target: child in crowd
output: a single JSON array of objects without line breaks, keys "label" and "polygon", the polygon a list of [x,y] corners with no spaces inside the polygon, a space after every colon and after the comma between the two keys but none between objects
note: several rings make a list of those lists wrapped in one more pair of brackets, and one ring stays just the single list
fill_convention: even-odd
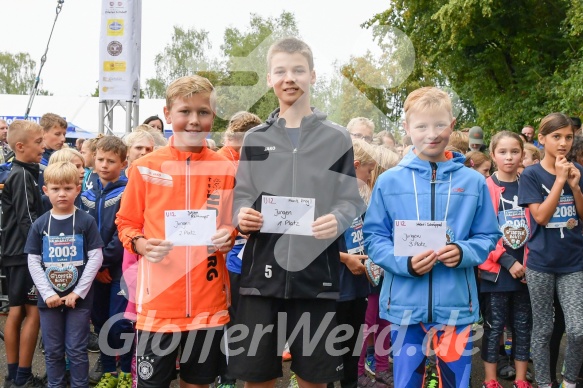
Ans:
[{"label": "child in crowd", "polygon": [[524,146],[524,156],[522,162],[523,167],[525,168],[531,165],[535,164],[540,163],[541,157],[540,151],[537,147],[530,143],[525,143]]},{"label": "child in crowd", "polygon": [[497,379],[497,361],[499,357],[500,340],[507,322],[512,322],[512,335],[516,375],[513,388],[531,388],[526,376],[530,350],[531,326],[531,311],[528,291],[524,278],[527,251],[526,244],[529,238],[528,211],[518,206],[519,169],[523,156],[523,143],[517,133],[506,131],[495,134],[490,143],[491,155],[497,166],[497,171],[486,180],[495,211],[498,215],[498,222],[502,237],[498,242],[495,250],[490,253],[486,262],[480,265],[481,275],[482,310],[484,314],[484,334],[481,353],[485,371],[484,388],[502,388]]},{"label": "child in crowd", "polygon": [[[369,293],[369,289],[364,262],[367,258],[364,248],[362,229],[364,215],[355,218],[349,228],[344,231],[344,239],[340,239],[340,260],[343,265],[340,266],[340,295],[336,305],[336,317],[339,325],[349,325],[355,333],[359,332],[364,321],[367,307],[366,297]],[[374,150],[376,146],[370,145],[363,140],[353,139],[354,167],[359,188],[364,201],[368,203],[370,196],[369,186],[372,172],[376,166]],[[355,351],[357,344],[357,334],[340,343],[340,347],[349,351],[343,355],[344,377],[341,381],[341,387],[354,387],[358,380],[358,367],[359,357]],[[389,384],[390,375],[382,375],[387,380],[385,384]],[[377,379],[382,380],[380,371]]]},{"label": "child in crowd", "polygon": [[46,149],[41,160],[42,166],[47,166],[52,153],[61,149],[66,141],[65,136],[68,125],[65,119],[58,115],[53,113],[45,113],[40,120],[40,124],[44,131],[44,140]]},{"label": "child in crowd", "polygon": [[[367,307],[364,322],[365,324],[363,336],[364,339],[361,352],[358,363],[358,387],[371,387],[374,383],[366,372],[385,384],[392,383],[392,366],[389,362],[387,353],[390,347],[389,322],[379,317],[379,296],[383,279],[381,276],[377,284],[372,284],[369,288],[367,298]],[[374,159],[376,163],[375,167],[371,173],[370,181],[367,188],[359,187],[360,195],[368,206],[373,187],[381,174],[397,165],[400,159],[398,154],[385,147],[380,146],[374,149]]]},{"label": "child in crowd", "polygon": [[[142,124],[134,129],[134,131],[123,138],[124,142],[128,148],[127,160],[129,169],[134,161],[152,152],[155,147],[155,141],[154,136],[149,130],[153,131],[160,136],[160,132],[146,124]],[[137,283],[138,265],[138,255],[125,249],[124,250],[122,269],[123,275],[122,284],[122,288],[127,289],[128,293],[127,297],[128,301],[124,315],[124,317],[135,323],[136,319],[136,313],[135,296]],[[137,386],[136,358],[132,356],[132,368],[131,368],[133,387]],[[125,174],[127,178],[127,169]]]},{"label": "child in crowd", "polygon": [[469,148],[469,137],[467,132],[464,132],[457,130],[453,131],[448,142],[448,145],[457,149],[460,153],[465,154]]},{"label": "child in crowd", "polygon": [[583,287],[583,228],[580,221],[583,217],[583,183],[580,178],[583,168],[578,164],[569,162],[566,157],[572,146],[574,138],[574,132],[570,118],[562,113],[551,113],[541,120],[538,135],[539,143],[544,147],[545,155],[539,164],[535,164],[526,168],[521,176],[518,198],[519,205],[530,209],[531,238],[528,243],[529,254],[528,258],[526,276],[532,306],[533,324],[531,348],[536,380],[539,388],[553,387],[555,376],[550,375],[550,341],[553,330],[553,300],[556,291],[564,315],[567,337],[567,347],[565,353],[565,369],[562,387],[574,388],[583,359],[583,300],[580,296],[580,291]]},{"label": "child in crowd", "polygon": [[245,133],[250,129],[259,125],[262,123],[261,119],[256,115],[252,113],[244,111],[240,111],[233,115],[230,120],[224,135],[224,146],[217,152],[231,161],[237,166],[240,158],[240,151]]},{"label": "child in crowd", "polygon": [[38,303],[45,355],[46,369],[49,386],[66,387],[65,374],[66,365],[65,354],[70,364],[70,387],[88,387],[89,362],[87,352],[89,332],[89,321],[93,300],[93,280],[102,263],[102,242],[94,219],[86,213],[75,208],[75,201],[81,189],[79,171],[78,167],[67,161],[56,162],[52,160],[61,150],[53,154],[45,171],[43,190],[50,200],[52,209],[36,220],[29,232],[25,250],[28,255],[28,267],[40,296]]},{"label": "child in crowd", "polygon": [[137,132],[142,131],[149,133],[152,137],[154,141],[154,149],[158,149],[160,147],[166,146],[168,143],[167,139],[164,137],[162,132],[154,127],[153,127],[148,124],[141,124],[135,128],[133,132]]},{"label": "child in crowd", "polygon": [[131,166],[132,162],[152,152],[153,152],[155,144],[154,137],[148,132],[143,130],[139,130],[131,133],[124,137],[123,140],[127,147],[127,163],[128,167]]},{"label": "child in crowd", "polygon": [[[422,387],[425,369],[427,341],[431,341],[437,357],[437,367],[441,387],[468,387],[471,370],[471,325],[479,319],[478,300],[473,267],[482,263],[501,236],[484,178],[474,171],[464,168],[465,156],[444,151],[455,123],[450,98],[443,90],[427,87],[412,92],[404,103],[405,119],[404,126],[415,146],[396,167],[384,173],[376,182],[364,225],[365,244],[370,258],[386,271],[380,301],[380,317],[391,321],[391,341],[393,345],[395,387]],[[443,221],[447,228],[443,246],[432,246],[413,256],[395,256],[397,224],[398,220],[425,221]]]},{"label": "child in crowd", "polygon": [[28,260],[24,249],[30,227],[43,213],[41,195],[38,185],[40,170],[39,164],[45,150],[42,127],[32,121],[14,120],[9,127],[7,140],[15,155],[12,168],[1,194],[2,218],[2,262],[3,272],[6,276],[7,290],[10,308],[4,329],[4,339],[8,372],[5,377],[4,387],[42,387],[41,382],[31,373],[32,361],[37,341],[40,326],[36,289],[27,267]]},{"label": "child in crowd", "polygon": [[[100,338],[100,342],[106,341],[111,349],[124,349],[124,338],[133,333],[131,322],[121,316],[125,311],[127,304],[127,293],[121,286],[123,247],[118,237],[115,219],[127,181],[125,177],[120,176],[122,170],[127,164],[127,147],[120,138],[113,136],[105,136],[96,143],[95,164],[95,171],[99,178],[92,190],[85,191],[82,195],[83,208],[96,220],[101,237],[104,243],[103,254],[103,263],[97,275],[94,283],[95,291],[100,297],[94,300],[91,317],[96,333],[100,334],[103,329],[108,333]],[[107,354],[103,351],[104,347],[102,342],[100,356],[90,374],[90,380],[100,388],[118,387],[130,388],[132,383],[131,372],[132,352],[126,348],[119,354],[121,373],[118,375],[115,355]],[[105,325],[111,317],[116,317],[112,323]]]},{"label": "child in crowd", "polygon": [[[343,379],[342,358],[337,354],[330,354],[326,348],[327,338],[335,332],[336,299],[339,295],[339,249],[337,240],[364,210],[355,177],[352,144],[348,130],[326,120],[326,115],[310,106],[310,88],[316,81],[312,51],[306,43],[295,38],[285,38],[273,44],[267,54],[268,71],[267,79],[279,101],[279,106],[263,124],[246,133],[241,151],[241,163],[237,171],[234,206],[239,230],[250,237],[243,253],[239,300],[236,323],[244,325],[253,330],[260,325],[274,325],[278,328],[263,334],[259,344],[254,343],[250,334],[239,342],[243,351],[229,359],[229,369],[236,378],[246,381],[248,386],[272,386],[282,373],[281,357],[283,344],[278,342],[278,332],[287,328],[287,337],[300,322],[306,323],[296,334],[313,338],[318,327],[320,336],[312,341],[311,349],[303,348],[304,342],[298,338],[288,338],[292,360],[291,368],[300,386],[324,387],[326,383]],[[262,214],[263,202],[278,201],[268,196],[291,197],[292,202],[313,204],[313,223],[298,222],[301,230],[278,228],[276,223],[261,230],[267,218],[274,220],[272,212]]]},{"label": "child in crowd", "polygon": [[490,175],[490,171],[492,167],[492,161],[489,155],[481,151],[471,151],[465,154],[466,159],[465,160],[464,165],[473,169],[477,171],[481,174],[487,179]]},{"label": "child in crowd", "polygon": [[[240,151],[245,133],[252,128],[257,126],[262,123],[261,119],[256,115],[245,111],[241,111],[234,114],[229,121],[229,124],[224,135],[224,145],[217,153],[228,159],[236,169],[238,166],[240,158]],[[241,272],[241,258],[238,256],[244,247],[247,240],[246,236],[240,234],[236,237],[233,248],[228,253],[226,259],[226,263],[229,275],[231,290],[231,305],[229,306],[230,322],[230,326],[234,322],[239,298],[239,287]],[[220,386],[224,387],[235,384],[236,380],[229,374],[227,368],[220,376]]]},{"label": "child in crowd", "polygon": [[[128,172],[128,183],[116,221],[124,248],[138,255],[137,316],[137,387],[168,387],[173,378],[179,341],[182,351],[180,366],[181,386],[190,387],[211,384],[219,374],[220,365],[225,356],[221,353],[222,332],[229,319],[227,310],[229,295],[229,283],[223,255],[233,246],[234,231],[231,225],[232,213],[231,203],[235,172],[232,163],[206,148],[205,138],[210,131],[215,117],[213,87],[207,79],[199,76],[185,76],[172,82],[166,92],[166,104],[164,111],[167,123],[172,125],[174,134],[167,145],[133,162]],[[212,211],[216,216],[216,229],[209,242],[180,240],[178,233],[167,234],[166,224],[173,225],[183,221],[188,211]],[[198,234],[200,230],[183,229]]]},{"label": "child in crowd", "polygon": [[[74,164],[78,171],[80,180],[78,184],[82,185],[84,177],[85,172],[84,163],[84,159],[80,152],[72,148],[62,148],[61,150],[54,152],[51,156],[49,160],[49,165],[53,163],[62,162],[70,162]],[[52,208],[52,204],[49,197],[45,193],[42,197],[44,213],[48,211]],[[80,193],[75,200],[74,205],[79,208],[81,208],[82,204]]]},{"label": "child in crowd", "polygon": [[83,157],[85,166],[85,173],[83,178],[82,193],[91,187],[88,187],[90,180],[91,175],[93,172],[94,166],[95,146],[99,138],[85,140],[83,144],[80,152]]}]

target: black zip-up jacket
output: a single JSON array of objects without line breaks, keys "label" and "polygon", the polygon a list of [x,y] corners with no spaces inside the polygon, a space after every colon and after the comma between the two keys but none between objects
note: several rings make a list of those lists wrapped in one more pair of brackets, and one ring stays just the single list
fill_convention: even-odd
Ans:
[{"label": "black zip-up jacket", "polygon": [[243,256],[240,289],[241,295],[255,295],[291,299],[314,298],[337,299],[339,295],[339,238],[343,238],[342,234],[350,225],[353,219],[364,212],[364,204],[359,194],[354,169],[354,159],[351,140],[347,129],[326,120],[325,114],[314,109],[312,115],[304,117],[301,123],[298,145],[294,147],[285,127],[285,120],[280,118],[278,109],[271,114],[266,123],[252,129],[246,134],[241,152],[241,159],[236,178],[234,209],[234,224],[237,224],[237,215],[241,207],[249,207],[261,211],[262,195],[315,198],[315,219],[329,213],[334,214],[338,222],[337,238],[321,240],[308,236],[256,232],[251,234],[244,250]]},{"label": "black zip-up jacket", "polygon": [[24,252],[24,248],[31,225],[43,213],[41,196],[38,184],[40,169],[39,163],[24,163],[15,159],[1,195],[2,211],[2,232],[1,236],[2,250],[2,266],[28,265],[27,256]]}]

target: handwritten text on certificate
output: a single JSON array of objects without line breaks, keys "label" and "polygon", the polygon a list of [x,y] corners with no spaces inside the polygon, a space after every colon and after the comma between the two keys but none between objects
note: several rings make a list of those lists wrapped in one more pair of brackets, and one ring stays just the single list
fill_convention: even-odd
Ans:
[{"label": "handwritten text on certificate", "polygon": [[212,245],[211,238],[216,232],[216,212],[213,210],[170,210],[165,212],[165,226],[166,240],[172,241],[175,246],[201,246]]},{"label": "handwritten text on certificate", "polygon": [[314,222],[315,208],[315,198],[288,197],[268,196],[262,196],[262,205],[263,225],[260,232],[313,236],[312,223]]},{"label": "handwritten text on certificate", "polygon": [[447,227],[445,221],[427,221],[405,220],[396,220],[394,226],[394,256],[414,256],[428,250],[438,250],[446,245],[446,239]]}]

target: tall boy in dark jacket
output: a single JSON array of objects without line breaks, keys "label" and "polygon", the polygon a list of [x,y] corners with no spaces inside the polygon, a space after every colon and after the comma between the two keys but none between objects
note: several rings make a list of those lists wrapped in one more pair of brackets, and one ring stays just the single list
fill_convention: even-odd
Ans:
[{"label": "tall boy in dark jacket", "polygon": [[[311,48],[296,38],[287,38],[273,44],[268,53],[268,83],[278,98],[280,107],[270,115],[266,123],[250,130],[244,140],[236,182],[234,208],[239,231],[250,235],[243,254],[239,301],[236,323],[246,325],[252,333],[259,327],[277,325],[277,329],[263,334],[258,345],[251,342],[257,336],[249,335],[240,343],[245,351],[235,356],[229,367],[237,378],[246,381],[248,388],[265,383],[274,384],[274,380],[282,375],[280,330],[288,336],[304,322],[313,346],[302,347],[304,341],[299,338],[289,341],[292,358],[292,370],[296,373],[300,386],[310,383],[324,387],[326,383],[340,380],[342,376],[342,357],[328,353],[326,343],[336,326],[336,300],[339,295],[339,237],[358,215],[362,214],[364,206],[357,188],[351,139],[347,129],[326,120],[325,114],[310,107],[310,87],[316,81]],[[280,200],[313,205],[314,215],[308,220],[291,219],[289,212],[282,207],[266,212],[268,204]],[[279,229],[261,230],[262,226],[274,220],[274,212],[279,217],[275,223],[304,226],[304,231],[286,231]],[[314,339],[317,328],[322,328],[321,337]],[[275,199],[271,196],[292,199]]]},{"label": "tall boy in dark jacket", "polygon": [[[103,253],[103,264],[94,284],[95,294],[101,296],[95,298],[91,318],[97,334],[103,329],[108,330],[107,339],[110,349],[124,349],[123,333],[133,333],[133,328],[129,320],[123,318],[127,303],[126,293],[121,287],[123,247],[119,239],[115,220],[116,214],[119,209],[123,192],[127,183],[127,178],[120,176],[122,169],[126,167],[127,147],[120,138],[113,136],[105,136],[99,140],[96,147],[95,162],[95,171],[99,177],[96,186],[82,194],[82,200],[84,209],[95,218],[104,244]],[[132,356],[131,349],[125,349],[120,355],[121,373],[118,377],[115,356],[107,355],[103,352],[104,346],[100,337],[100,345],[101,351],[100,358],[90,374],[90,382],[97,383],[102,380],[106,380],[104,386],[131,387],[131,362]],[[113,319],[110,327],[104,327],[107,321],[117,314],[121,317]]]},{"label": "tall boy in dark jacket", "polygon": [[2,265],[7,281],[10,310],[5,326],[5,343],[8,372],[5,379],[5,386],[20,387],[20,386],[35,387],[40,384],[31,373],[31,367],[40,325],[36,290],[28,269],[28,261],[24,249],[30,227],[35,220],[43,213],[41,197],[38,182],[40,171],[39,163],[45,150],[42,127],[32,121],[16,120],[10,126],[8,132],[8,142],[15,154],[12,168],[1,195],[2,209]]}]

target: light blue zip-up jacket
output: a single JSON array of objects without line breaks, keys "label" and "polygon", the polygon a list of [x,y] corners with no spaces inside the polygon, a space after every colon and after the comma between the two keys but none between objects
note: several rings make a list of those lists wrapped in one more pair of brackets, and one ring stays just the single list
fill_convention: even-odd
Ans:
[{"label": "light blue zip-up jacket", "polygon": [[[381,175],[375,185],[363,229],[368,256],[386,271],[380,298],[380,317],[398,325],[425,323],[435,323],[451,325],[465,325],[477,321],[479,317],[478,297],[473,267],[483,263],[501,236],[484,177],[477,172],[463,165],[465,157],[458,153],[453,153],[453,158],[445,162],[433,163],[419,159],[412,149],[396,167]],[[419,220],[447,221],[449,241],[459,247],[462,257],[458,266],[452,269],[438,262],[429,273],[419,276],[411,270],[411,257],[394,256],[393,230],[394,220],[417,220],[417,203],[419,211]]]}]

